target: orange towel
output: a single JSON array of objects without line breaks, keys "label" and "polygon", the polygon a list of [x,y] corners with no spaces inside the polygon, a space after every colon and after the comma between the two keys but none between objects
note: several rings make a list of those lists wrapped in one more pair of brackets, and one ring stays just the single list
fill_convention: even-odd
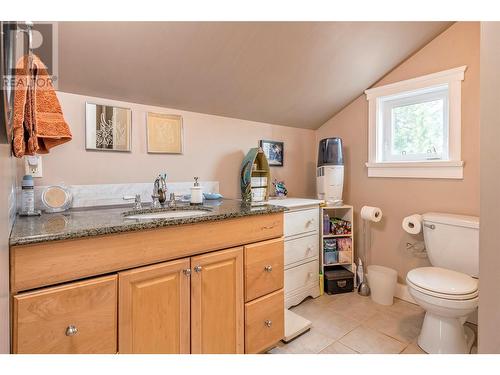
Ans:
[{"label": "orange towel", "polygon": [[17,71],[14,97],[13,140],[12,146],[14,155],[20,158],[26,155],[43,154],[48,153],[51,148],[71,140],[72,135],[68,125],[65,121],[62,112],[61,107],[52,84],[52,79],[43,63],[37,56],[33,55],[31,72],[28,72],[28,56],[21,57],[16,66]]}]

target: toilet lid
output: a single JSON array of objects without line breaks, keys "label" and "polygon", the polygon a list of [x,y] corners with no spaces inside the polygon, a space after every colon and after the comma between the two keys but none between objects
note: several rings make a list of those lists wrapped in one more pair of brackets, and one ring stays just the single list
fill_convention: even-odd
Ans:
[{"label": "toilet lid", "polygon": [[462,295],[469,295],[478,291],[478,280],[471,277],[471,276],[458,272],[438,267],[422,267],[411,270],[407,275],[407,280],[416,286],[423,289],[440,294],[457,296]]}]

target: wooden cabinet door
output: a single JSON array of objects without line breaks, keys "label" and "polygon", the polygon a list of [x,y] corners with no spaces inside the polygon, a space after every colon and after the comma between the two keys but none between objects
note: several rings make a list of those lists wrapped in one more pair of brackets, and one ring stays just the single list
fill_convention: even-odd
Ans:
[{"label": "wooden cabinet door", "polygon": [[190,353],[190,281],[189,272],[190,262],[188,258],[139,268],[119,273],[119,345],[118,349],[120,353]]},{"label": "wooden cabinet door", "polygon": [[239,247],[196,256],[191,258],[192,275],[191,280],[191,350],[192,354],[211,353],[244,353],[244,306],[243,273],[243,248]]}]

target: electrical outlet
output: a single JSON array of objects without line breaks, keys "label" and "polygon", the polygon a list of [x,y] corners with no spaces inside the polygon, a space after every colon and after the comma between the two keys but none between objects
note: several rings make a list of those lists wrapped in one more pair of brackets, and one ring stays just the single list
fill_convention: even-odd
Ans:
[{"label": "electrical outlet", "polygon": [[32,156],[25,156],[25,174],[30,175],[35,178],[39,178],[43,177],[42,170],[42,157],[39,155],[36,155]]}]

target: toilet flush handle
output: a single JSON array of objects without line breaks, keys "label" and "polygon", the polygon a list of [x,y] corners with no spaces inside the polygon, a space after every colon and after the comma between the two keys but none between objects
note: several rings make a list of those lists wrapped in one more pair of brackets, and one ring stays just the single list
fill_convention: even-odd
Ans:
[{"label": "toilet flush handle", "polygon": [[435,225],[433,224],[426,224],[425,222],[424,226],[432,230],[436,229],[435,228]]}]

